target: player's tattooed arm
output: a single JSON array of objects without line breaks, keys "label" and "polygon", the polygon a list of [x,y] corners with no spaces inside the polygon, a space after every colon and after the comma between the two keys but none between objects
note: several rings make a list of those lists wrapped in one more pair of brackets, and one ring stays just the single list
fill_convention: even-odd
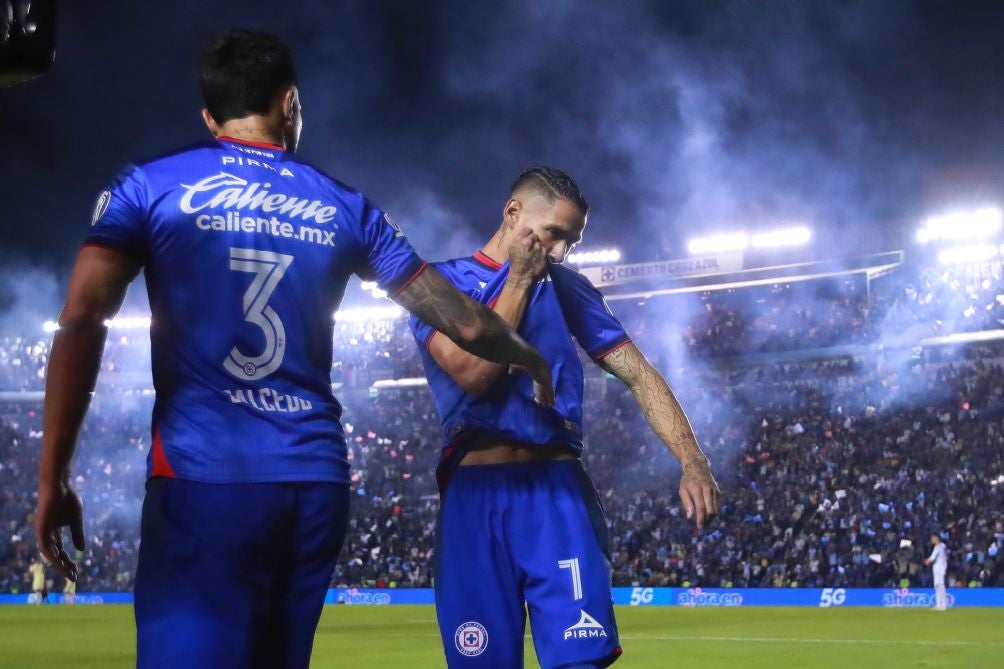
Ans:
[{"label": "player's tattooed arm", "polygon": [[[510,246],[509,253],[510,265],[505,283],[491,309],[506,321],[509,326],[515,329],[521,324],[535,287],[547,270],[548,258],[535,234],[528,228],[521,231]],[[428,341],[429,352],[438,364],[465,392],[478,396],[486,395],[496,382],[506,371],[506,366],[483,359],[464,351],[446,337],[438,337],[434,334]]]},{"label": "player's tattooed arm", "polygon": [[720,490],[711,472],[708,460],[699,445],[688,418],[675,395],[663,377],[644,356],[634,343],[628,342],[597,362],[603,369],[620,379],[629,387],[650,426],[679,460],[683,471],[680,487],[680,495],[689,517],[696,517],[697,526],[701,527],[720,512]]},{"label": "player's tattooed arm", "polygon": [[59,572],[76,581],[77,568],[63,547],[62,528],[69,525],[74,545],[81,551],[84,547],[81,501],[70,481],[70,466],[78,435],[95,385],[106,335],[105,321],[118,311],[129,284],[139,272],[139,265],[130,258],[117,251],[97,246],[85,246],[80,251],[71,276],[66,302],[59,320],[59,329],[54,335],[46,378],[42,449],[40,460],[36,534],[39,550]]},{"label": "player's tattooed arm", "polygon": [[506,366],[510,365],[524,369],[533,377],[538,400],[545,406],[553,405],[554,394],[549,366],[537,350],[523,339],[497,314],[463,294],[448,282],[433,267],[427,267],[407,287],[394,296],[396,302],[438,331],[444,334],[464,350],[480,358]]}]

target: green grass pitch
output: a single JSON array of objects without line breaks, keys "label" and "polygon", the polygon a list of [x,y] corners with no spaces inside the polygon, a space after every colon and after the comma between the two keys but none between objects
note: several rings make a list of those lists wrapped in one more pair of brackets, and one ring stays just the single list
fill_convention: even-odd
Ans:
[{"label": "green grass pitch", "polygon": [[[838,609],[790,608],[621,608],[617,610],[625,654],[615,666],[621,668],[773,669],[811,667],[815,669],[892,669],[896,668],[979,669],[999,666],[1004,653],[1004,609],[957,609],[942,613],[921,609],[842,608]],[[129,606],[6,606],[0,607],[0,669],[96,668],[112,669],[133,667],[134,657],[132,610]],[[420,669],[444,667],[432,606],[327,606],[321,620],[315,642],[312,668]],[[537,666],[530,643],[526,647],[527,668]]]}]

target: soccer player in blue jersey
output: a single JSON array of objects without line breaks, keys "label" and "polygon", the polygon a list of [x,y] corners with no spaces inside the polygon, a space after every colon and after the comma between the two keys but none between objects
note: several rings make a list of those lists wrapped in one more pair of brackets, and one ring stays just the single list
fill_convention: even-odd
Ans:
[{"label": "soccer player in blue jersey", "polygon": [[459,289],[491,307],[551,361],[557,400],[552,408],[535,403],[531,383],[505,373],[505,367],[463,351],[418,316],[410,321],[442,421],[446,443],[438,470],[442,498],[435,572],[437,615],[449,667],[522,668],[526,610],[528,610],[537,656],[543,669],[606,667],[621,654],[612,606],[605,520],[596,492],[581,466],[583,373],[572,337],[599,366],[627,383],[653,430],[681,462],[683,474],[679,490],[687,514],[700,528],[720,511],[719,490],[684,412],[667,383],[632,342],[599,293],[586,278],[560,264],[583,234],[589,207],[572,178],[558,170],[538,166],[521,174],[513,185],[498,232],[473,256],[435,265]]},{"label": "soccer player in blue jersey", "polygon": [[400,303],[474,354],[528,369],[539,382],[542,402],[553,402],[548,365],[499,316],[461,294],[422,261],[389,218],[361,194],[336,181],[293,154],[302,128],[297,78],[290,53],[273,35],[233,31],[214,41],[204,53],[200,68],[205,123],[215,138],[137,165],[123,172],[101,197],[74,267],[48,370],[36,529],[40,549],[59,571],[75,580],[78,569],[62,546],[62,527],[68,525],[76,548],[85,549],[81,501],[71,484],[70,465],[78,433],[93,390],[106,333],[104,322],[118,310],[130,281],[144,269],[150,301],[153,376],[156,393],[135,596],[139,667],[307,667],[315,629],[347,524],[349,471],[338,403],[331,392],[333,315],[352,273],[378,282]]}]

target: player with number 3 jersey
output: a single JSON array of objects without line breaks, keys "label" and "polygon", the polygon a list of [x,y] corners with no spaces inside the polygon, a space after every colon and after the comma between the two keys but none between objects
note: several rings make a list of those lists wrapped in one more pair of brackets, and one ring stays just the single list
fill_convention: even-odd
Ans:
[{"label": "player with number 3 jersey", "polygon": [[206,105],[202,117],[215,139],[130,167],[101,195],[73,273],[49,363],[36,530],[41,551],[62,573],[76,580],[78,570],[62,546],[61,526],[69,525],[76,548],[84,550],[82,507],[70,481],[70,460],[97,373],[107,320],[118,310],[130,281],[143,269],[149,293],[155,402],[135,596],[139,667],[308,667],[315,627],[347,525],[349,468],[337,399],[332,395],[333,316],[353,273],[377,282],[400,304],[440,326],[464,349],[530,370],[545,405],[554,400],[547,363],[499,317],[458,292],[417,255],[392,219],[358,192],[329,177],[294,154],[301,128],[299,92],[291,54],[273,35],[232,31],[213,42],[202,57],[200,80]]}]

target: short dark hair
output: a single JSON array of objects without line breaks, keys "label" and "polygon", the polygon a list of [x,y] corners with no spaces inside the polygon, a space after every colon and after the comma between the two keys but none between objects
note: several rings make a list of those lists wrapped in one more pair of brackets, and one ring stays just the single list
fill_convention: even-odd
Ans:
[{"label": "short dark hair", "polygon": [[213,40],[201,54],[198,70],[198,78],[206,109],[218,124],[253,114],[266,114],[277,93],[287,87],[297,85],[297,76],[292,57],[287,47],[272,33],[233,30],[227,32]]},{"label": "short dark hair", "polygon": [[566,173],[559,169],[542,166],[535,166],[523,171],[512,184],[510,194],[515,193],[519,190],[528,187],[535,189],[542,194],[551,202],[558,198],[565,199],[578,207],[584,216],[588,213],[589,205],[581,192],[577,183]]}]

